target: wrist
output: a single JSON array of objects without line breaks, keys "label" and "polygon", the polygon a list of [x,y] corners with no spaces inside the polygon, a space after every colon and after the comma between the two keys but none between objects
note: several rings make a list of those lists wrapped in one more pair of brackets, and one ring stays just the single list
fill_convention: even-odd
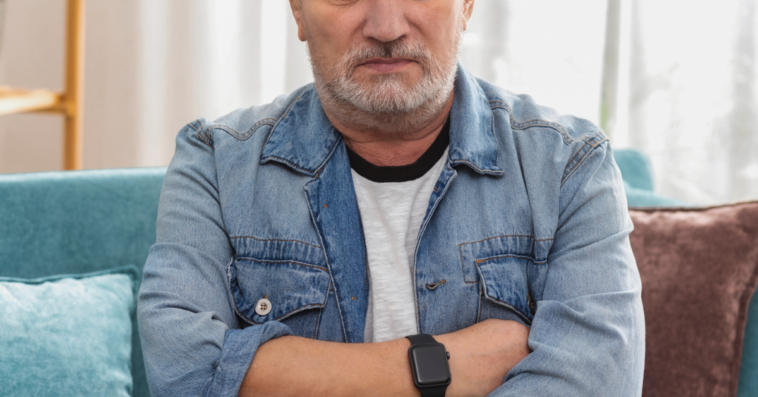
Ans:
[{"label": "wrist", "polygon": [[422,397],[445,397],[447,389],[451,382],[451,374],[448,362],[450,357],[449,353],[446,349],[446,346],[429,334],[418,334],[405,337],[410,341],[411,345],[407,352],[414,384],[419,391]]},{"label": "wrist", "polygon": [[463,358],[463,353],[459,345],[459,338],[456,337],[455,333],[447,333],[449,334],[435,335],[433,336],[438,342],[444,345],[450,356],[448,363],[450,370],[451,378],[451,382],[446,391],[445,397],[458,397],[466,395],[461,392],[460,387],[464,369],[462,366]]}]

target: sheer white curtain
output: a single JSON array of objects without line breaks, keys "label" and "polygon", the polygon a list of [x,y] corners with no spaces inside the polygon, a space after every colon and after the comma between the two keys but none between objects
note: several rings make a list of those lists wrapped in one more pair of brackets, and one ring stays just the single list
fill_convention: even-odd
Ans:
[{"label": "sheer white curtain", "polygon": [[166,165],[173,154],[174,146],[173,139],[178,129],[185,123],[199,117],[214,119],[234,109],[269,102],[274,98],[311,81],[311,75],[304,44],[297,40],[295,26],[286,0],[257,0],[194,1],[178,0],[142,0],[139,9],[140,58],[138,66],[140,88],[138,92],[141,111],[137,114],[139,147],[136,160],[139,165]]},{"label": "sheer white curtain", "polygon": [[615,137],[618,145],[626,145],[641,149],[651,157],[659,191],[663,194],[696,204],[711,204],[753,199],[758,199],[758,65],[755,60],[758,49],[758,13],[756,0],[721,0],[717,2],[697,2],[681,0],[637,0],[630,6],[630,22],[626,59],[628,86],[621,103],[626,102],[621,115],[624,120]]},{"label": "sheer white curtain", "polygon": [[[304,44],[299,42],[286,0],[101,0],[88,2],[85,120],[85,168],[167,165],[173,153],[175,133],[188,121],[201,117],[213,119],[237,108],[263,103],[313,80]],[[615,147],[635,147],[647,152],[653,163],[658,192],[692,203],[707,204],[758,198],[758,30],[756,0],[722,0],[718,2],[694,2],[682,0],[610,0],[621,5],[619,37],[615,47],[619,61],[617,86],[610,102],[616,115],[607,126]],[[470,71],[515,93],[527,93],[544,105],[600,123],[606,39],[608,0],[477,0],[473,17],[462,43],[461,61]],[[63,15],[62,0],[7,0],[7,22],[0,53],[0,84],[40,87],[61,86]],[[0,118],[0,172],[34,171],[60,167],[60,126],[54,116],[10,116]]]},{"label": "sheer white curtain", "polygon": [[464,35],[461,53],[462,63],[473,73],[514,93],[531,95],[540,104],[553,107],[563,113],[573,114],[599,123],[599,117],[606,22],[606,0],[574,0],[570,1],[554,0],[477,0],[472,18]]}]

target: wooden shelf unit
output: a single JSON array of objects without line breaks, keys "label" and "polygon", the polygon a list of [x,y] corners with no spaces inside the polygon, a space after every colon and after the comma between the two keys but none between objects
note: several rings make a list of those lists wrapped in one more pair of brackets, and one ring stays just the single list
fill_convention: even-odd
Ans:
[{"label": "wooden shelf unit", "polygon": [[0,115],[23,113],[35,113],[40,112],[61,114],[64,118],[63,169],[68,170],[82,169],[82,121],[84,54],[84,44],[85,0],[67,0],[66,45],[65,68],[65,83],[64,92],[60,93],[44,90],[29,90],[7,87],[0,87]]}]

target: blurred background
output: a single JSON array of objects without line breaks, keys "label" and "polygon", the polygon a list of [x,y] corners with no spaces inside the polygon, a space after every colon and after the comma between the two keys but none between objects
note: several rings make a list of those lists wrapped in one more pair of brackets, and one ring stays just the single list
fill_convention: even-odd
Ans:
[{"label": "blurred background", "polygon": [[[472,21],[462,40],[461,61],[472,73],[515,93],[528,93],[540,103],[593,121],[605,128],[614,147],[641,149],[652,159],[657,193],[701,206],[758,198],[758,0],[726,0],[703,2],[676,0],[477,0]],[[166,166],[173,157],[175,135],[185,123],[201,117],[214,119],[237,108],[262,104],[313,80],[304,44],[298,41],[287,0],[89,0],[86,9],[83,144],[83,168]],[[59,89],[64,85],[65,0],[0,0],[0,86]],[[0,116],[0,173],[45,171],[62,169],[62,117],[37,113]]]}]

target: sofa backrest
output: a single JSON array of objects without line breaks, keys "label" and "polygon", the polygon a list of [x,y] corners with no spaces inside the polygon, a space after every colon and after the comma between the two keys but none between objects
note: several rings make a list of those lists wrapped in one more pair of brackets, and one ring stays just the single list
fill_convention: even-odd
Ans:
[{"label": "sofa backrest", "polygon": [[[108,170],[0,175],[0,276],[26,278],[35,278],[52,275],[85,273],[131,264],[141,269],[146,261],[149,247],[155,242],[156,223],[159,195],[166,168],[137,168]],[[135,317],[132,338],[132,371],[134,382],[133,395],[137,397],[150,397],[146,379],[138,330]]]}]

